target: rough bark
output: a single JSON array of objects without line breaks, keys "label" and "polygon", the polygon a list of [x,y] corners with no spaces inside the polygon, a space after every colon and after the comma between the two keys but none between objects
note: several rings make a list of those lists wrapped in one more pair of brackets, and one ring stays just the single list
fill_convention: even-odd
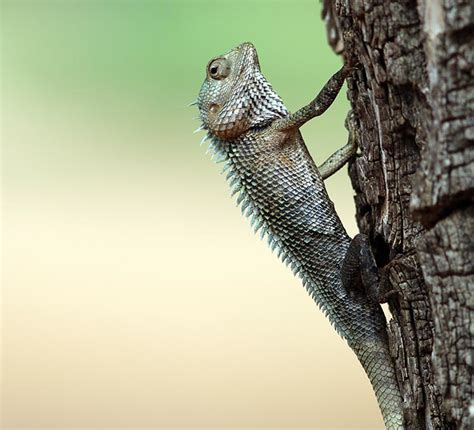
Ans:
[{"label": "rough bark", "polygon": [[357,220],[361,232],[368,234],[379,266],[385,268],[393,293],[388,300],[392,316],[389,329],[391,349],[404,401],[406,429],[474,429],[472,418],[473,356],[474,226],[474,1],[464,0],[322,0],[329,41],[334,50],[348,60],[360,62],[360,68],[348,84],[348,97],[358,120],[360,156],[350,164],[349,172],[356,195]]}]

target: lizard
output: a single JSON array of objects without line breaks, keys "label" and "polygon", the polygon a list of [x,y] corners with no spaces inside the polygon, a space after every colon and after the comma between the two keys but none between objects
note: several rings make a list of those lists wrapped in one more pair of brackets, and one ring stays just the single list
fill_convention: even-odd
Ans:
[{"label": "lizard", "polygon": [[262,74],[256,49],[247,41],[224,54],[211,59],[206,66],[206,76],[196,101],[202,123],[198,130],[207,130],[202,141],[210,140],[210,147],[217,162],[224,162],[224,171],[242,212],[249,217],[256,232],[260,230],[261,237],[267,237],[270,246],[301,280],[310,295],[326,315],[336,330],[347,342],[362,365],[373,387],[386,428],[390,430],[403,429],[402,400],[389,351],[385,317],[380,305],[380,285],[378,271],[367,236],[360,234],[351,239],[346,232],[324,185],[324,181],[355,155],[357,143],[353,133],[349,135],[349,142],[318,168],[306,147],[299,128],[311,119],[322,114],[332,104],[343,84],[354,68],[346,64],[332,76],[320,92],[310,103],[293,113],[288,112],[282,100]]}]

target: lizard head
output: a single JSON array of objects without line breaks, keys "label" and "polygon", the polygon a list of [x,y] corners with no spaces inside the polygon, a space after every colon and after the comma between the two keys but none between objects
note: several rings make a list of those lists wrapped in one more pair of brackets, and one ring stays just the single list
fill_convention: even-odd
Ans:
[{"label": "lizard head", "polygon": [[289,114],[282,101],[261,73],[258,57],[255,47],[250,43],[243,43],[225,54],[211,59],[206,68],[206,77],[200,91],[197,101],[203,126],[213,135],[223,140],[229,140],[237,137],[253,127],[262,127],[277,119]]}]

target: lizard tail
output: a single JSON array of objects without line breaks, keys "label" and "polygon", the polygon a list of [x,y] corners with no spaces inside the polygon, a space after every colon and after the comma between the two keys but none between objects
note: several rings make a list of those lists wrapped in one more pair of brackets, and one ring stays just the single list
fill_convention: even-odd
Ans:
[{"label": "lizard tail", "polygon": [[372,341],[368,341],[358,345],[354,345],[353,349],[364,369],[371,383],[377,399],[383,418],[387,430],[404,430],[402,402],[399,389],[387,344],[379,339]]}]

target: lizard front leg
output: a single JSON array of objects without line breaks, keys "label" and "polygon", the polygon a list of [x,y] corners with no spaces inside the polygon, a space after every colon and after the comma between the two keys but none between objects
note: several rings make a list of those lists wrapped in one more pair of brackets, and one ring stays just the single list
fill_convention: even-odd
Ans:
[{"label": "lizard front leg", "polygon": [[[288,130],[294,128],[299,128],[311,119],[324,113],[331,105],[338,94],[346,78],[353,69],[351,66],[345,65],[331,77],[313,101],[296,112],[286,117],[276,121],[273,126],[278,130]],[[351,111],[346,120],[346,127],[349,131],[349,136],[348,143],[333,154],[318,168],[323,180],[329,177],[341,168],[356,154],[357,148],[357,139],[354,115]]]},{"label": "lizard front leg", "polygon": [[346,78],[354,68],[345,64],[340,70],[333,75],[318,94],[314,100],[296,112],[274,122],[274,128],[281,131],[299,128],[311,119],[324,113],[331,105],[338,94]]},{"label": "lizard front leg", "polygon": [[358,145],[358,141],[357,128],[355,122],[355,116],[352,110],[347,116],[345,125],[349,132],[348,143],[343,147],[339,149],[326,160],[322,165],[318,166],[319,173],[320,173],[323,180],[325,180],[344,166],[356,154]]}]

